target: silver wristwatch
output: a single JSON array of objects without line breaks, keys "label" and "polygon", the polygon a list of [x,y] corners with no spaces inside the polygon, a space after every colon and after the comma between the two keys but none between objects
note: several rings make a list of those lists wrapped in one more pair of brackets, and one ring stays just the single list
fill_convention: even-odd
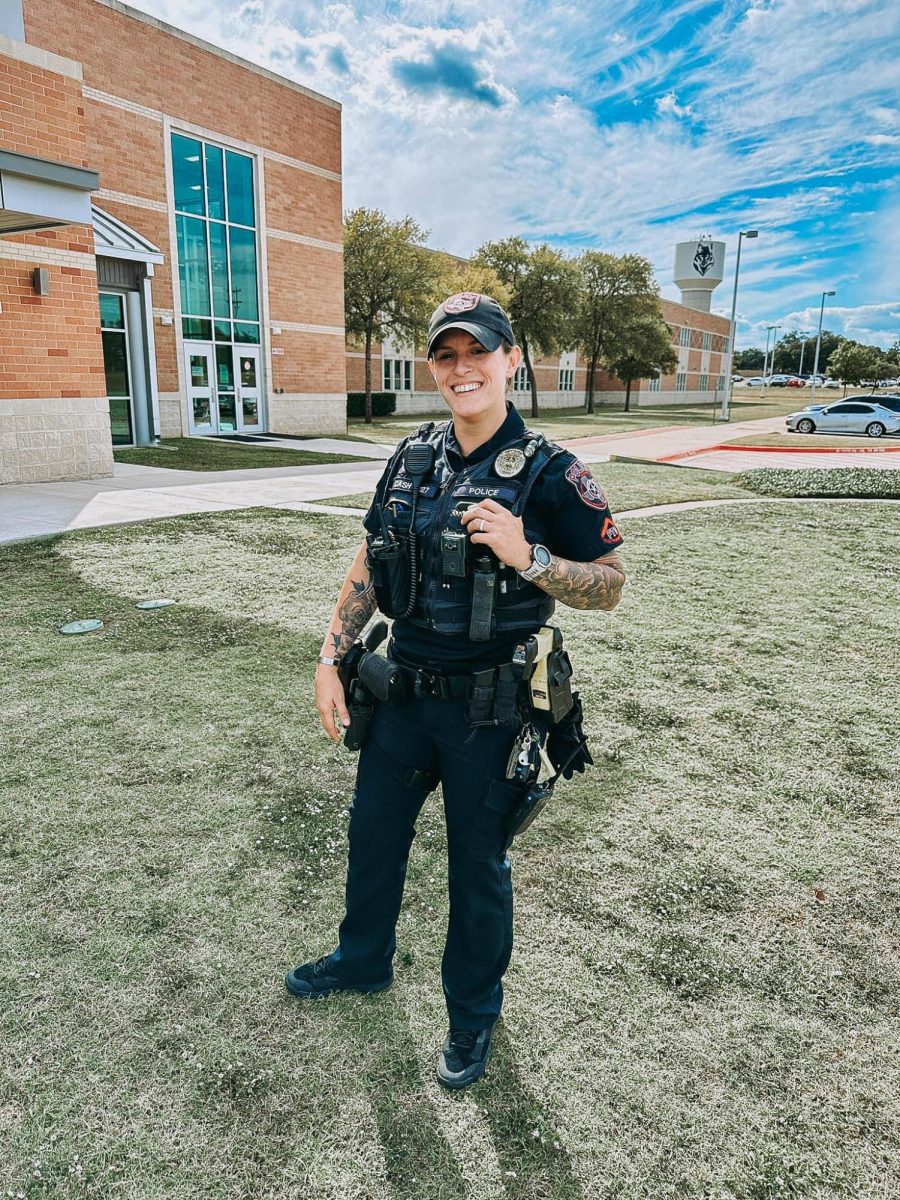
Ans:
[{"label": "silver wristwatch", "polygon": [[518,570],[518,574],[524,579],[529,580],[537,579],[549,569],[552,559],[551,553],[546,546],[538,543],[531,546],[531,565],[523,570]]}]

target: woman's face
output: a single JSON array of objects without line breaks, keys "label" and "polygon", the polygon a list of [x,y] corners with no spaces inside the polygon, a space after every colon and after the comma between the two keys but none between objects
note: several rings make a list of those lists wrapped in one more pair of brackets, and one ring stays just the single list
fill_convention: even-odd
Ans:
[{"label": "woman's face", "polygon": [[441,336],[429,361],[429,365],[441,394],[455,417],[464,420],[475,420],[495,410],[506,413],[506,382],[511,378],[519,363],[521,352],[517,346],[507,355],[502,346],[492,352],[487,351],[471,334],[459,329],[451,329]]}]

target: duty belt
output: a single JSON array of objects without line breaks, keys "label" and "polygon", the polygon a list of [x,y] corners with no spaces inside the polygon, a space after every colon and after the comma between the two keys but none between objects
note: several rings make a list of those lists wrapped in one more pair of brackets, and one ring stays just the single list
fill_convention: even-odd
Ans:
[{"label": "duty belt", "polygon": [[416,699],[427,698],[436,698],[444,700],[466,696],[472,677],[471,671],[464,674],[447,674],[418,667],[414,667],[395,659],[396,663],[402,670],[409,686],[411,696]]}]

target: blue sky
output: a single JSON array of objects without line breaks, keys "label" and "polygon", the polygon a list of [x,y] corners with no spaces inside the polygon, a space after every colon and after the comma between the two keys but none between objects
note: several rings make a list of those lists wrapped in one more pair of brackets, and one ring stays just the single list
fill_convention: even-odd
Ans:
[{"label": "blue sky", "polygon": [[729,266],[713,298],[713,310],[730,313],[734,245],[739,229],[759,228],[759,239],[745,243],[738,302],[738,347],[765,342],[765,325],[814,330],[822,291],[834,289],[824,326],[886,347],[900,336],[900,6],[880,0],[601,0],[592,4],[498,0],[390,0],[326,4],[288,0],[139,0],[138,7],[343,102],[344,207],[377,206],[395,218],[409,213],[431,232],[429,244],[467,255],[483,241],[516,234],[575,252],[588,246],[650,257],[664,296],[679,298],[672,281],[673,245],[706,232],[729,243]]}]

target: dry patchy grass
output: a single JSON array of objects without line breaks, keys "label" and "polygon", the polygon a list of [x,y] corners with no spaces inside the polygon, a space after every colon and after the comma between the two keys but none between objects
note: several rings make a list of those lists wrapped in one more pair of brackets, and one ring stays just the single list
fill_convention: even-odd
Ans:
[{"label": "dry patchy grass", "polygon": [[[561,613],[587,706],[596,769],[569,784],[515,852],[517,940],[495,1061],[485,1082],[461,1097],[440,1093],[432,1074],[445,1023],[438,974],[444,926],[444,840],[436,801],[426,806],[412,858],[395,988],[384,997],[341,997],[305,1008],[282,997],[281,972],[294,961],[329,949],[341,910],[346,809],[355,761],[317,733],[310,687],[323,621],[360,532],[356,521],[258,510],[94,531],[2,550],[0,584],[6,617],[0,854],[0,1044],[2,1051],[0,1188],[28,1196],[342,1200],[689,1200],[890,1200],[898,1191],[898,758],[895,722],[900,533],[888,505],[760,504],[628,522],[629,594],[615,614]],[[98,615],[107,621],[101,635],[61,638],[63,620]],[[180,600],[175,608],[142,615],[132,601],[165,592]]]}]

